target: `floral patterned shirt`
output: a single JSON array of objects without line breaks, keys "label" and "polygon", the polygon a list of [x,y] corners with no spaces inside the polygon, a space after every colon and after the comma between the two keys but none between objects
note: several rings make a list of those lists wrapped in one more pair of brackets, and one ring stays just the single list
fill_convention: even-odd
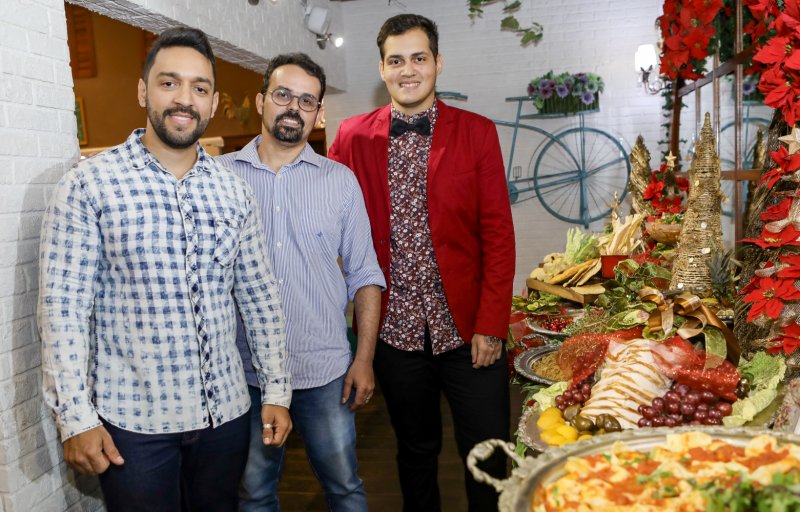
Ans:
[{"label": "floral patterned shirt", "polygon": [[389,345],[402,350],[423,352],[426,324],[430,333],[433,353],[438,354],[454,349],[462,345],[463,341],[458,333],[447,303],[431,237],[427,199],[427,173],[432,139],[438,114],[435,105],[429,109],[413,116],[407,116],[392,108],[392,117],[411,123],[424,116],[428,116],[432,129],[428,137],[409,130],[402,135],[390,138],[388,168],[390,199],[390,247],[391,253],[389,306],[380,337]]}]

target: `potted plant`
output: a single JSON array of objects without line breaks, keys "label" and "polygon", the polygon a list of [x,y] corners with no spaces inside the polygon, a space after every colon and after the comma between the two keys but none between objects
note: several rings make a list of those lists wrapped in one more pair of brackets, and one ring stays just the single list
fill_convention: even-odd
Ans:
[{"label": "potted plant", "polygon": [[528,84],[528,94],[532,99],[535,107],[543,114],[566,114],[599,109],[599,95],[604,89],[604,83],[601,77],[592,73],[581,73],[571,74],[566,72],[556,75],[552,70],[544,75],[534,79]]}]

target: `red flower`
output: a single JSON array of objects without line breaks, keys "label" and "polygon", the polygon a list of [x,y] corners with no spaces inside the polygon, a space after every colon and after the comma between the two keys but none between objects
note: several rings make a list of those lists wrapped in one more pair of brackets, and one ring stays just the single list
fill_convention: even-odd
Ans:
[{"label": "red flower", "polygon": [[755,289],[748,294],[743,299],[744,301],[753,304],[748,314],[747,322],[757,318],[762,314],[766,314],[769,318],[776,319],[779,317],[784,305],[784,301],[800,299],[800,291],[794,285],[794,280],[775,279],[771,277],[763,277],[754,283]]},{"label": "red flower", "polygon": [[800,345],[800,326],[795,322],[781,328],[781,336],[774,338],[771,342],[781,342],[767,349],[768,352],[773,354],[782,352],[786,354],[792,354]]},{"label": "red flower", "polygon": [[663,181],[652,181],[646,188],[643,195],[643,200],[652,200],[658,198],[662,195],[664,185]]},{"label": "red flower", "polygon": [[774,233],[770,231],[765,227],[762,230],[761,237],[757,239],[745,239],[742,241],[753,243],[762,248],[777,247],[781,247],[787,245],[796,246],[800,245],[800,233],[790,224],[779,233]]},{"label": "red flower", "polygon": [[782,64],[787,58],[792,49],[788,37],[773,37],[763,46],[759,49],[757,53],[753,56],[753,60],[767,65]]},{"label": "red flower", "polygon": [[771,189],[778,180],[785,175],[791,174],[800,169],[800,153],[789,154],[787,148],[782,145],[777,151],[769,153],[776,165],[776,166],[762,176],[758,184],[767,183],[767,187]]},{"label": "red flower", "polygon": [[779,255],[780,260],[786,267],[777,272],[777,277],[784,279],[800,279],[800,255]]},{"label": "red flower", "polygon": [[788,197],[776,205],[768,206],[760,215],[761,221],[767,222],[785,219],[788,215],[792,202],[792,198]]}]

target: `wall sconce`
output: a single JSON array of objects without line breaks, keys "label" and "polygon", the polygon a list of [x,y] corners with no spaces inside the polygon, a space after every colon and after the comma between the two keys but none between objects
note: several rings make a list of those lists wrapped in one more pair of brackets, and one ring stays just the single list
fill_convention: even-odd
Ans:
[{"label": "wall sconce", "polygon": [[316,42],[320,49],[325,49],[328,40],[332,41],[335,47],[341,47],[344,41],[341,36],[335,36],[328,31],[331,22],[329,10],[325,7],[313,6],[307,6],[307,0],[301,0],[302,5],[305,7],[305,24],[307,29],[316,35]]},{"label": "wall sconce", "polygon": [[645,91],[649,94],[656,94],[664,88],[665,84],[658,74],[653,72],[658,63],[654,44],[645,44],[639,45],[635,54],[635,68],[639,75],[639,81],[643,86]]}]

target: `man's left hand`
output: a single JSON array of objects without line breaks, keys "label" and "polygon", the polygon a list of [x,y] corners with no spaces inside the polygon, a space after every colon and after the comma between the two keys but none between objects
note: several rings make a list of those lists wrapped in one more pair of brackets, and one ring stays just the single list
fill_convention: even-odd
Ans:
[{"label": "man's left hand", "polygon": [[261,414],[262,424],[262,440],[264,445],[280,447],[285,443],[292,428],[292,422],[290,417],[288,408],[280,406],[267,404],[262,404]]},{"label": "man's left hand", "polygon": [[349,369],[345,379],[342,394],[341,403],[346,404],[351,394],[353,387],[356,391],[355,397],[349,407],[351,411],[355,411],[368,403],[373,394],[375,386],[374,375],[371,363],[356,358]]},{"label": "man's left hand", "polygon": [[473,368],[477,368],[489,366],[498,360],[502,354],[503,343],[491,343],[486,335],[475,333],[472,339],[471,349]]}]

